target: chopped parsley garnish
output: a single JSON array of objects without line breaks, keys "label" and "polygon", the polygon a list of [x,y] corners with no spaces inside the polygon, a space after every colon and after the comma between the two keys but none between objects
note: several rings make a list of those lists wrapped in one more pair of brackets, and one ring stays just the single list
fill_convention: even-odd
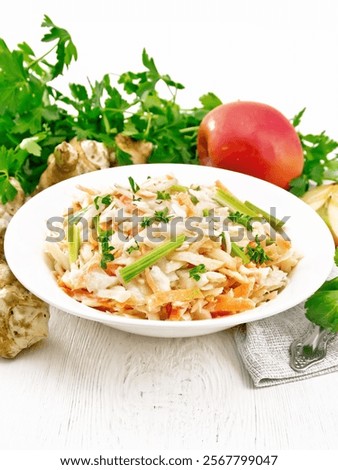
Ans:
[{"label": "chopped parsley garnish", "polygon": [[208,217],[210,214],[210,210],[208,209],[203,209],[202,213],[203,215],[203,217]]},{"label": "chopped parsley garnish", "polygon": [[190,198],[192,202],[194,205],[198,204],[199,201],[197,197],[191,194],[190,193]]},{"label": "chopped parsley garnish", "polygon": [[231,212],[228,217],[228,219],[235,223],[242,225],[250,231],[252,231],[253,230],[252,223],[251,223],[253,218],[238,211],[234,212]]},{"label": "chopped parsley garnish", "polygon": [[135,182],[133,178],[131,176],[127,178],[129,179],[128,180],[130,184],[132,190],[134,194],[140,190],[140,189],[139,185]]},{"label": "chopped parsley garnish", "polygon": [[157,199],[160,200],[169,200],[171,199],[171,195],[168,192],[164,191],[157,191]]},{"label": "chopped parsley garnish", "polygon": [[204,264],[200,264],[189,270],[189,277],[192,278],[197,281],[201,278],[200,274],[206,272],[206,268]]},{"label": "chopped parsley garnish", "polygon": [[226,251],[227,249],[227,247],[225,235],[223,231],[220,236],[221,240],[221,246],[222,250]]},{"label": "chopped parsley garnish", "polygon": [[149,217],[144,217],[142,221],[141,222],[141,227],[144,228],[151,225],[153,220],[153,218]]},{"label": "chopped parsley garnish", "polygon": [[111,195],[107,195],[103,197],[102,197],[101,201],[103,201],[101,202],[107,206],[110,204],[111,204],[112,200],[112,196]]},{"label": "chopped parsley garnish", "polygon": [[172,216],[167,215],[169,214],[169,210],[170,209],[166,208],[164,210],[160,211],[155,211],[153,217],[144,217],[141,223],[141,227],[144,228],[151,225],[151,224],[155,222],[164,223],[168,223],[172,217]]},{"label": "chopped parsley garnish", "polygon": [[115,249],[114,246],[110,245],[110,238],[113,234],[113,230],[109,229],[104,231],[100,226],[99,221],[99,216],[95,216],[93,220],[94,220],[94,224],[96,228],[97,233],[98,241],[100,245],[101,256],[100,265],[102,269],[107,269],[107,263],[114,260],[114,255],[110,252]]},{"label": "chopped parsley garnish", "polygon": [[155,221],[157,222],[161,222],[168,223],[171,217],[173,216],[168,216],[169,210],[170,209],[166,208],[162,211],[155,211],[154,216]]},{"label": "chopped parsley garnish", "polygon": [[[107,267],[107,263],[113,261],[115,256],[108,251],[103,251],[100,263],[100,266],[102,269],[106,269]],[[109,247],[109,250],[113,250],[115,248],[113,247]]]},{"label": "chopped parsley garnish", "polygon": [[250,260],[257,264],[262,264],[267,261],[271,260],[271,259],[266,253],[260,243],[258,235],[256,235],[255,240],[255,246],[252,246],[252,242],[247,245],[246,250],[246,254],[249,256]]},{"label": "chopped parsley garnish", "polygon": [[132,252],[140,250],[140,248],[138,243],[136,240],[136,245],[132,246],[131,246],[126,250],[128,254],[131,254]]},{"label": "chopped parsley garnish", "polygon": [[105,204],[103,205],[108,206],[111,204],[112,200],[113,199],[111,195],[106,195],[104,196],[98,196],[94,198],[94,203],[96,210],[99,210],[100,206],[100,204]]},{"label": "chopped parsley garnish", "polygon": [[98,238],[101,245],[101,259],[100,264],[101,268],[106,269],[107,267],[107,263],[114,260],[114,256],[111,252],[114,248],[115,247],[110,245],[110,238],[112,234],[112,230],[108,230],[106,231],[102,231]]}]

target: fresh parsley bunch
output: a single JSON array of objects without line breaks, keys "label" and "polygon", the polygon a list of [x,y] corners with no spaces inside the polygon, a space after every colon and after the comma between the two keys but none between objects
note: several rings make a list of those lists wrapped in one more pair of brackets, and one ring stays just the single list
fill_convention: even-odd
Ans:
[{"label": "fresh parsley bunch", "polygon": [[[152,58],[143,49],[142,60],[145,70],[136,73],[130,71],[120,75],[116,87],[112,85],[109,74],[104,75],[102,80],[86,85],[70,83],[68,94],[63,94],[54,87],[53,80],[64,72],[77,57],[77,51],[68,31],[55,25],[46,15],[41,26],[49,30],[42,38],[42,43],[51,43],[51,47],[41,57],[37,57],[31,47],[25,42],[18,45],[16,50],[10,51],[4,40],[0,39],[0,202],[5,203],[15,197],[16,191],[9,179],[11,175],[18,179],[26,193],[31,193],[35,188],[41,174],[46,167],[48,157],[59,143],[73,138],[98,140],[115,150],[118,163],[122,165],[132,163],[130,155],[119,148],[115,142],[116,135],[122,132],[134,139],[152,141],[153,151],[149,162],[197,163],[196,143],[198,126],[206,113],[222,102],[212,92],[200,97],[200,106],[192,109],[181,109],[176,100],[178,92],[184,88],[182,84],[176,82],[168,75],[159,72]],[[168,88],[169,99],[162,97],[158,90],[160,82]]]},{"label": "fresh parsley bunch", "polygon": [[[290,186],[290,191],[297,196],[301,196],[309,189],[310,183],[314,183],[319,186],[326,180],[338,182],[338,142],[328,137],[324,131],[318,135],[310,134],[305,135],[298,131],[298,135],[300,139],[304,155],[304,167],[302,175],[292,180]],[[304,108],[293,118],[292,123],[296,129],[298,128],[306,108]]]},{"label": "fresh parsley bunch", "polygon": [[[45,168],[48,156],[57,144],[69,138],[73,133],[72,128],[75,120],[60,105],[61,94],[51,84],[54,79],[63,73],[64,69],[69,66],[72,61],[77,59],[77,51],[67,31],[54,25],[50,18],[45,16],[42,26],[48,28],[49,32],[43,36],[42,42],[52,43],[52,47],[41,57],[37,57],[31,47],[25,42],[19,44],[15,50],[10,51],[4,40],[0,38],[0,201],[5,203],[15,197],[16,191],[10,183],[9,177],[13,176],[18,179],[26,193],[31,193],[36,186],[40,175]],[[55,57],[53,63],[46,59],[53,52]]]},{"label": "fresh parsley bunch", "polygon": [[[198,163],[197,150],[197,133],[200,122],[209,111],[222,103],[214,93],[207,93],[200,98],[200,106],[190,109],[182,109],[177,102],[177,95],[184,87],[181,83],[174,81],[169,75],[160,73],[153,60],[143,49],[142,58],[144,70],[137,72],[128,71],[120,75],[115,85],[111,83],[110,74],[105,74],[101,80],[87,85],[69,83],[69,92],[65,94],[56,89],[53,83],[77,57],[77,50],[68,31],[54,24],[46,15],[41,25],[48,30],[41,41],[51,45],[43,55],[37,56],[30,46],[24,42],[11,52],[4,41],[0,38],[0,202],[5,203],[15,198],[16,190],[10,183],[11,175],[18,179],[27,194],[33,192],[47,164],[47,159],[58,143],[76,138],[81,139],[92,139],[102,142],[115,151],[119,165],[132,164],[131,156],[116,145],[115,138],[118,133],[122,133],[136,140],[145,140],[153,143],[153,150],[148,162]],[[306,191],[311,183],[320,184],[325,180],[338,181],[338,159],[337,154],[338,142],[331,139],[324,132],[318,135],[298,133],[303,147],[305,164],[303,174],[291,182],[291,191],[299,197]],[[293,125],[298,128],[305,109],[293,117]],[[167,87],[169,99],[159,92],[160,85]]]}]

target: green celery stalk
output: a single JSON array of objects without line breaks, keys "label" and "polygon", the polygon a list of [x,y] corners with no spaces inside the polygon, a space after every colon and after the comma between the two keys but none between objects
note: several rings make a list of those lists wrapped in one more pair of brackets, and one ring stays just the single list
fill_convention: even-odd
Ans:
[{"label": "green celery stalk", "polygon": [[178,248],[184,243],[185,239],[185,235],[179,235],[176,240],[172,240],[165,242],[158,247],[153,250],[140,258],[136,261],[128,266],[126,266],[119,271],[122,278],[125,283],[129,282],[136,277],[146,269],[156,263],[160,259],[167,255],[172,251]]},{"label": "green celery stalk", "polygon": [[72,225],[75,224],[76,224],[80,221],[82,217],[89,208],[89,206],[69,215],[68,219],[68,223]]},{"label": "green celery stalk", "polygon": [[226,192],[221,189],[217,189],[214,199],[217,202],[222,206],[226,206],[230,207],[233,211],[237,211],[243,213],[241,214],[247,215],[253,217],[257,217],[257,213],[248,207],[235,196],[231,192]]},{"label": "green celery stalk", "polygon": [[77,225],[73,224],[69,224],[68,227],[68,240],[69,254],[69,258],[70,264],[74,263],[77,259],[79,254],[81,242],[80,229]]},{"label": "green celery stalk", "polygon": [[251,210],[256,212],[256,216],[260,216],[264,217],[269,224],[276,230],[280,230],[283,226],[285,222],[271,215],[249,201],[245,201],[244,204]]},{"label": "green celery stalk", "polygon": [[235,196],[229,191],[225,191],[221,189],[217,189],[216,194],[214,198],[215,201],[224,206],[226,205],[230,207],[233,211],[238,211],[244,214],[252,217],[259,218],[264,217],[275,230],[279,230],[284,226],[284,222],[273,216],[269,214],[265,211],[260,208],[249,201],[242,202]]},{"label": "green celery stalk", "polygon": [[172,185],[169,189],[170,192],[188,192],[188,188],[186,186],[178,185]]},{"label": "green celery stalk", "polygon": [[232,242],[231,245],[231,254],[232,256],[236,256],[241,258],[244,264],[246,264],[250,262],[250,259],[235,242]]}]

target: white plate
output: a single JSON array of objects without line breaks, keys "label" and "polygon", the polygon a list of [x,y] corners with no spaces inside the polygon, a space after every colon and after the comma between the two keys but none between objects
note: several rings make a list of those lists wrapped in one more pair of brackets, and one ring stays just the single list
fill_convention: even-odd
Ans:
[{"label": "white plate", "polygon": [[[308,206],[290,193],[264,181],[242,174],[209,167],[166,164],[149,164],[114,168],[90,173],[64,181],[46,190],[32,198],[18,211],[9,224],[5,239],[5,254],[9,265],[18,280],[29,290],[48,303],[62,310],[86,319],[97,321],[118,329],[139,334],[160,337],[185,337],[212,333],[244,323],[268,317],[283,311],[306,299],[324,282],[329,273],[333,263],[334,247],[331,235],[321,218]],[[82,304],[69,297],[59,288],[47,263],[44,253],[44,245],[46,234],[46,220],[54,216],[60,216],[69,205],[77,191],[76,185],[80,184],[91,188],[104,189],[117,182],[128,184],[128,176],[132,176],[136,181],[142,182],[149,176],[159,176],[170,173],[174,174],[182,184],[211,184],[219,178],[240,200],[249,200],[267,211],[272,207],[277,207],[277,217],[290,216],[285,227],[294,247],[302,253],[303,257],[290,276],[288,285],[275,299],[250,311],[216,319],[187,322],[165,322],[126,318],[104,313]]]}]

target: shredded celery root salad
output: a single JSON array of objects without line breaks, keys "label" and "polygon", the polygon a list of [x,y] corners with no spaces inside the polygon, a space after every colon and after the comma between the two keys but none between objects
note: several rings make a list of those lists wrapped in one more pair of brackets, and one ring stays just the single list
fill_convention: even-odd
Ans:
[{"label": "shredded celery root salad", "polygon": [[289,274],[300,258],[285,235],[283,222],[272,216],[248,201],[242,202],[219,181],[207,186],[199,185],[184,186],[172,174],[159,177],[150,177],[142,183],[136,183],[130,176],[128,185],[116,184],[104,192],[81,186],[71,208],[64,216],[62,225],[65,235],[62,240],[46,242],[46,251],[52,262],[53,270],[59,285],[69,296],[84,304],[110,314],[143,319],[180,321],[210,319],[239,313],[253,308],[276,297],[278,293],[287,283]]}]

